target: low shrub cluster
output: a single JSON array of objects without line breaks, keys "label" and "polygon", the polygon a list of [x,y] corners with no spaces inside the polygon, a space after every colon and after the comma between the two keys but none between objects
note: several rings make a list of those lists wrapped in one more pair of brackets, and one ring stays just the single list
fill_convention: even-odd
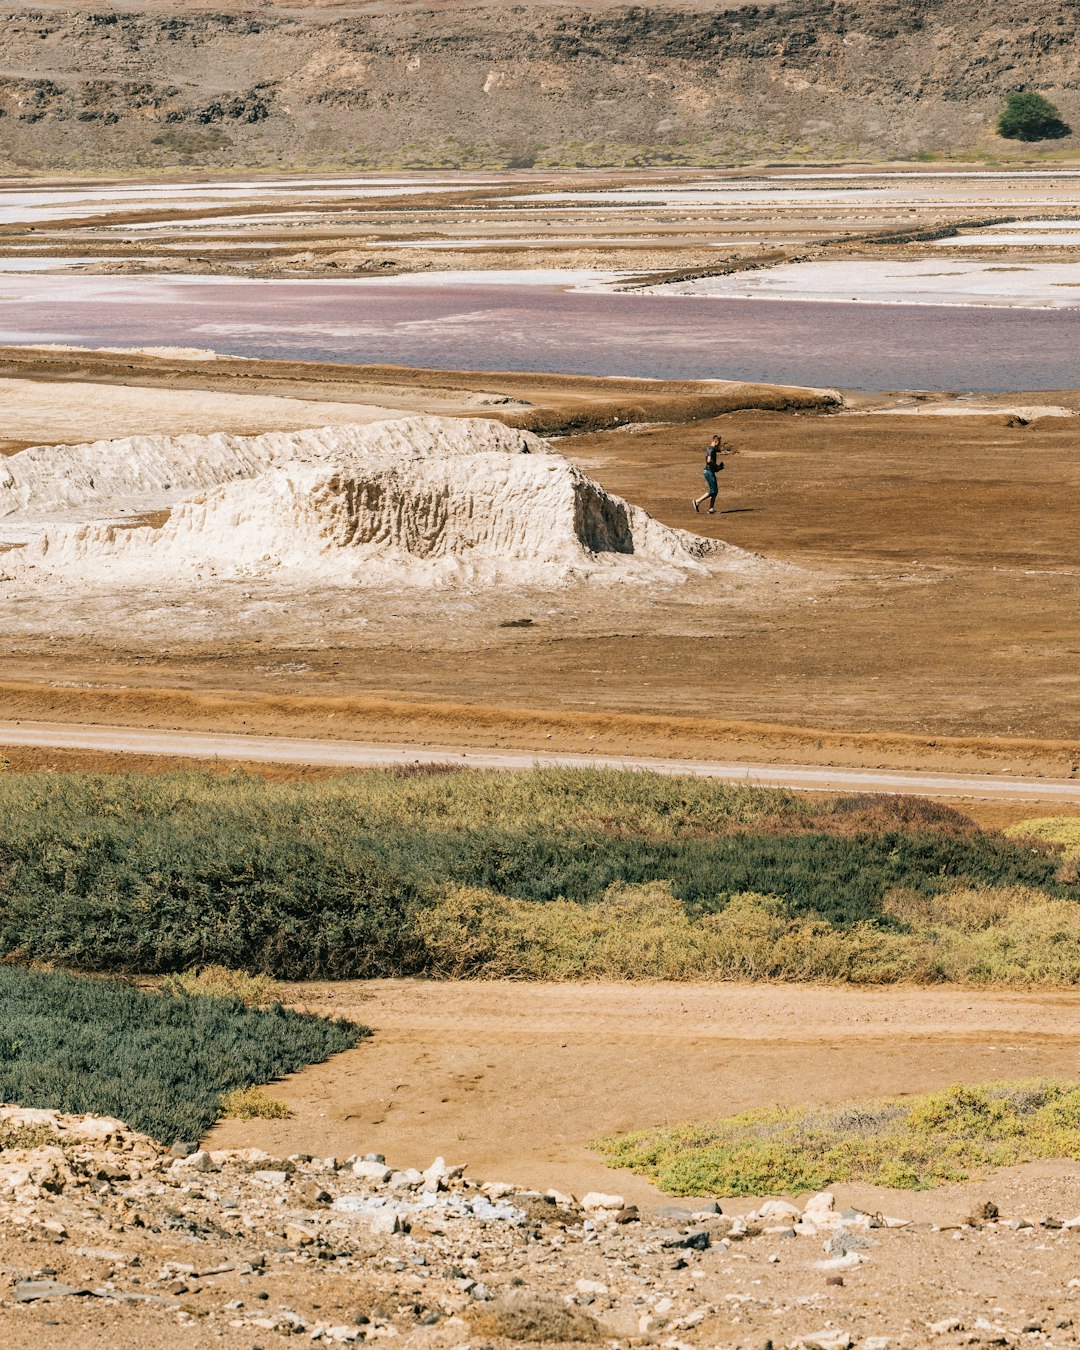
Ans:
[{"label": "low shrub cluster", "polygon": [[917,799],[852,796],[829,799],[639,773],[545,770],[528,773],[367,773],[314,782],[274,784],[241,775],[182,774],[163,776],[12,775],[0,777],[0,955],[101,972],[180,973],[181,988],[261,999],[266,985],[237,985],[236,971],[285,979],[441,974],[561,978],[728,976],[876,981],[948,979],[1075,983],[1080,977],[1075,921],[1080,882],[1054,837],[1009,838],[981,829],[958,813]]},{"label": "low shrub cluster", "polygon": [[369,1032],[364,1028],[274,1007],[257,1011],[236,999],[143,992],[119,981],[0,966],[0,1101],[67,1112],[109,1114],[160,1140],[198,1140],[217,1116],[223,1095],[288,1074],[354,1045]]},{"label": "low shrub cluster", "polygon": [[756,1110],[708,1124],[690,1124],[603,1140],[594,1145],[610,1166],[630,1168],[654,1180],[663,1190],[676,1195],[764,1195],[815,1191],[837,1182],[859,1182],[917,1190],[967,1179],[994,1167],[1053,1157],[1080,1157],[1080,1085],[1050,1080],[954,1086],[931,1094],[827,1108]]},{"label": "low shrub cluster", "polygon": [[892,891],[883,898],[883,917],[900,920],[896,924],[869,922],[838,926],[818,917],[792,914],[778,898],[746,892],[732,896],[717,913],[691,915],[665,883],[614,887],[598,902],[587,906],[559,900],[540,906],[484,891],[453,887],[417,915],[417,924],[428,951],[430,974],[450,978],[738,980],[808,981],[867,985],[956,982],[970,985],[1055,987],[1080,983],[1080,907],[1073,900],[1056,900],[1036,890],[1013,887],[963,887],[928,898],[912,891]]}]

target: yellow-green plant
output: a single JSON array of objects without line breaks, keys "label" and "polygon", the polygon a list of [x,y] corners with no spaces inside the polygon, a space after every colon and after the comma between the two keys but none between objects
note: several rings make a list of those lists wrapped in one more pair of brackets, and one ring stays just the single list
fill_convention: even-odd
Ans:
[{"label": "yellow-green plant", "polygon": [[250,1007],[264,1006],[278,1001],[277,983],[265,974],[249,974],[219,965],[209,965],[166,977],[162,984],[167,992],[191,996],[206,995],[222,998],[234,998]]},{"label": "yellow-green plant", "polygon": [[284,1119],[289,1117],[291,1113],[286,1103],[267,1094],[263,1089],[254,1086],[232,1090],[222,1096],[220,1104],[220,1114],[222,1118],[244,1120],[257,1118],[264,1119]]},{"label": "yellow-green plant", "polygon": [[1080,1156],[1080,1085],[1053,1079],[955,1086],[929,1094],[828,1107],[760,1109],[706,1124],[691,1123],[602,1140],[593,1145],[610,1166],[632,1168],[672,1194],[732,1196],[806,1192],[840,1182],[858,1182],[912,1189],[924,1189],[981,1175],[991,1168],[1047,1158]]}]

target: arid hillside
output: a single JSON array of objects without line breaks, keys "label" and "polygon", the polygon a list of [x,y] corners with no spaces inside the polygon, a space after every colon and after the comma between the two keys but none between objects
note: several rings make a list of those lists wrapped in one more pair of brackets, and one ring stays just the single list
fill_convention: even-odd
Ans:
[{"label": "arid hillside", "polygon": [[[937,151],[1029,153],[1030,147],[999,140],[991,130],[1004,93],[1037,88],[1059,104],[1066,119],[1080,127],[1080,56],[1076,0],[1021,7],[1002,0],[801,0],[769,6],[491,4],[276,7],[199,6],[170,2],[120,6],[103,3],[12,7],[4,17],[5,50],[0,71],[0,171],[147,172],[185,164],[222,168],[649,165],[922,155]],[[1055,150],[1077,147],[1072,136],[1046,145]]]}]

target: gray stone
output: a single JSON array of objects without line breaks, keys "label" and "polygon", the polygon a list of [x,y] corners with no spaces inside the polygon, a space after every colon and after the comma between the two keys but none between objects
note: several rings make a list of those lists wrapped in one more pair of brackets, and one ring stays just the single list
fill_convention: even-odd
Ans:
[{"label": "gray stone", "polygon": [[843,1257],[855,1252],[868,1249],[874,1245],[873,1240],[861,1234],[854,1233],[847,1229],[841,1228],[831,1235],[824,1243],[823,1248],[827,1255],[835,1257]]},{"label": "gray stone", "polygon": [[70,1296],[88,1296],[92,1293],[89,1289],[71,1286],[51,1279],[25,1279],[16,1283],[13,1292],[14,1302],[24,1303]]}]

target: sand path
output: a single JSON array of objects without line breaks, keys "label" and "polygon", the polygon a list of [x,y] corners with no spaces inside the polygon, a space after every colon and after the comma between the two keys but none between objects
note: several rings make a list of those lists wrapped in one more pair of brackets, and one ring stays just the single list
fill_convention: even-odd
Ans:
[{"label": "sand path", "polygon": [[0,745],[45,747],[187,757],[254,763],[282,763],[350,768],[409,763],[445,763],[487,769],[528,769],[540,765],[645,770],[670,775],[684,774],[763,786],[825,791],[846,790],[966,798],[1068,802],[1080,802],[1080,782],[1037,778],[845,769],[829,766],[745,763],[651,757],[620,756],[376,744],[346,741],[150,730],[141,728],[34,722],[0,721]]},{"label": "sand path", "polygon": [[988,993],[950,989],[841,989],[778,985],[562,985],[388,980],[288,986],[289,1001],[325,1015],[346,1015],[372,1027],[374,1038],[327,1064],[313,1067],[274,1087],[294,1112],[289,1121],[223,1121],[211,1134],[216,1146],[256,1145],[277,1153],[347,1154],[379,1150],[395,1165],[427,1165],[436,1154],[468,1164],[473,1175],[582,1192],[591,1188],[616,1190],[643,1203],[659,1201],[660,1195],[643,1180],[605,1168],[585,1145],[599,1134],[711,1117],[774,1103],[822,1103],[930,1090],[958,1081],[1076,1074],[1080,993]]}]

